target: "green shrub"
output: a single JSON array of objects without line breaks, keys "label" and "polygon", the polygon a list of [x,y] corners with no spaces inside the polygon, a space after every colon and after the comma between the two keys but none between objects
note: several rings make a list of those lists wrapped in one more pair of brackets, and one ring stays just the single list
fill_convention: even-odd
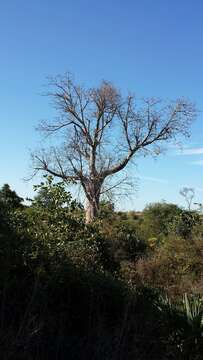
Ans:
[{"label": "green shrub", "polygon": [[136,278],[139,277],[139,280],[152,286],[163,288],[172,296],[181,295],[185,292],[194,293],[196,284],[203,273],[202,248],[202,243],[196,240],[192,241],[176,236],[170,236],[165,241],[163,245],[157,248],[151,256],[139,260],[135,265]]}]

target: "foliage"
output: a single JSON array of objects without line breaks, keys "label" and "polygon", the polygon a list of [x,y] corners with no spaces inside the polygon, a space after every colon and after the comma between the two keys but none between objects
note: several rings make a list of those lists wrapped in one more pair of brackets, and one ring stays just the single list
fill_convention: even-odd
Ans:
[{"label": "foliage", "polygon": [[146,250],[146,244],[141,237],[136,222],[134,222],[130,220],[125,220],[127,221],[120,221],[115,224],[115,230],[114,228],[115,234],[115,236],[113,240],[113,249],[116,259],[120,261],[118,262],[125,260],[134,261],[140,257]]},{"label": "foliage", "polygon": [[[35,187],[37,194],[29,207],[7,207],[6,202],[0,208],[0,344],[2,358],[9,359],[85,359],[93,358],[97,360],[109,359],[144,360],[178,360],[201,360],[202,352],[202,338],[203,250],[202,238],[203,232],[201,217],[197,218],[196,213],[183,210],[168,204],[157,204],[144,210],[144,214],[128,213],[116,213],[110,203],[103,203],[98,221],[85,225],[83,209],[66,190],[65,182],[55,183],[52,177],[46,176],[40,185]],[[177,235],[180,228],[185,230],[184,236]],[[196,294],[201,291],[201,296]]]},{"label": "foliage", "polygon": [[32,199],[32,206],[37,207],[49,209],[50,211],[54,211],[60,208],[67,208],[71,210],[76,210],[74,209],[78,208],[82,209],[82,205],[73,200],[71,194],[66,189],[67,181],[66,183],[63,181],[55,183],[54,180],[53,176],[49,175],[44,175],[45,182],[41,182],[39,185],[34,185],[34,190],[38,192],[33,201]]},{"label": "foliage", "polygon": [[202,243],[196,240],[192,241],[176,236],[171,236],[166,240],[162,246],[157,248],[151,256],[139,260],[135,266],[136,270],[135,271],[136,275],[140,280],[142,282],[150,284],[153,286],[165,289],[171,296],[175,296],[183,294],[185,292],[193,293],[195,289],[195,285],[203,272],[202,249]]},{"label": "foliage", "polygon": [[179,214],[175,216],[169,225],[169,230],[174,233],[187,239],[187,238],[191,237],[192,232],[194,228],[195,227],[201,223],[201,219],[199,214],[195,211],[182,210]]},{"label": "foliage", "polygon": [[168,341],[169,348],[172,348],[174,352],[174,344],[178,352],[178,359],[197,360],[201,360],[202,356],[203,346],[202,336],[203,326],[203,298],[198,295],[189,296],[185,293],[180,301],[172,302],[170,300],[167,296],[161,296],[160,300],[157,304],[160,311],[164,313],[167,318],[168,326],[171,330],[171,335]]},{"label": "foliage", "polygon": [[23,202],[23,198],[19,197],[16,193],[15,191],[11,190],[9,185],[8,184],[4,184],[0,191],[0,207],[4,206],[4,207],[7,211],[16,209],[21,208],[23,207],[22,202]]},{"label": "foliage", "polygon": [[161,203],[154,203],[150,204],[144,209],[142,217],[142,221],[141,228],[144,236],[147,240],[151,238],[157,239],[157,243],[159,243],[164,237],[168,235],[169,231],[169,224],[174,221],[172,220],[181,214],[181,210],[178,206],[174,204],[170,204],[163,202]]},{"label": "foliage", "polygon": [[45,182],[41,182],[41,185],[35,186],[35,190],[39,192],[32,202],[31,207],[27,208],[24,212],[15,212],[13,219],[13,225],[18,232],[33,239],[37,239],[48,246],[54,248],[59,248],[69,241],[71,241],[82,238],[85,231],[85,226],[81,206],[77,202],[72,200],[71,194],[65,190],[65,184],[62,182],[54,183],[52,176],[45,176]]},{"label": "foliage", "polygon": [[103,200],[103,201],[100,202],[99,214],[99,218],[102,219],[108,219],[108,220],[113,218],[114,216],[114,204],[112,202]]}]

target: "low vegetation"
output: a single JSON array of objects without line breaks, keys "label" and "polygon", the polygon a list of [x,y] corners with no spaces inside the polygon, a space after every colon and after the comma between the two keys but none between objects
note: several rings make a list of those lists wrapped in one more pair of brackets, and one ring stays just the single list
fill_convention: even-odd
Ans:
[{"label": "low vegetation", "polygon": [[76,359],[115,360],[119,359],[134,360],[168,360],[201,360],[203,351],[203,227],[201,213],[197,211],[185,210],[173,204],[159,203],[148,205],[142,213],[130,212],[115,212],[113,204],[106,202],[101,203],[99,217],[93,222],[86,225],[84,208],[72,199],[63,182],[56,183],[51,176],[45,176],[43,182],[35,187],[36,196],[28,205],[24,205],[23,200],[5,184],[0,191],[0,346],[2,359],[26,360],[35,359]]}]

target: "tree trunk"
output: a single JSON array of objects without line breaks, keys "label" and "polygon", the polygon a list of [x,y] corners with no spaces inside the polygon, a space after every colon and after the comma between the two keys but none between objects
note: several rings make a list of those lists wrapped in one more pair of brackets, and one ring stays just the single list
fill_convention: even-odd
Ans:
[{"label": "tree trunk", "polygon": [[87,201],[85,212],[86,218],[86,223],[90,223],[98,216],[99,210],[99,203],[101,191],[102,183],[103,183],[103,179],[94,179],[94,178],[89,181],[86,181],[84,184],[84,189]]},{"label": "tree trunk", "polygon": [[87,204],[85,212],[86,219],[86,223],[90,223],[98,216],[99,206],[99,199],[94,199],[96,198],[89,200],[87,200]]}]

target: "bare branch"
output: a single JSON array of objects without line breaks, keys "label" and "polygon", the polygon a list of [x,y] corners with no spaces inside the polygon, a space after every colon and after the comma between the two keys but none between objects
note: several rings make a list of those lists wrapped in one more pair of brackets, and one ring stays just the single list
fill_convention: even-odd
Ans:
[{"label": "bare branch", "polygon": [[[35,171],[42,170],[61,178],[76,181],[80,183],[88,200],[96,211],[90,216],[95,216],[99,205],[99,200],[105,179],[121,171],[139,154],[147,154],[158,155],[162,150],[162,144],[173,141],[177,143],[181,137],[189,136],[190,126],[196,115],[195,106],[184,99],[179,99],[174,102],[165,103],[158,99],[137,99],[132,95],[123,98],[120,93],[111,83],[103,81],[98,88],[86,89],[75,84],[69,73],[66,77],[58,77],[50,81],[51,90],[48,94],[51,98],[58,113],[58,118],[54,121],[41,123],[39,129],[46,133],[54,135],[58,132],[65,138],[61,150],[53,151],[49,158],[42,155],[35,156]],[[115,186],[111,183],[108,190],[112,190]]]}]

